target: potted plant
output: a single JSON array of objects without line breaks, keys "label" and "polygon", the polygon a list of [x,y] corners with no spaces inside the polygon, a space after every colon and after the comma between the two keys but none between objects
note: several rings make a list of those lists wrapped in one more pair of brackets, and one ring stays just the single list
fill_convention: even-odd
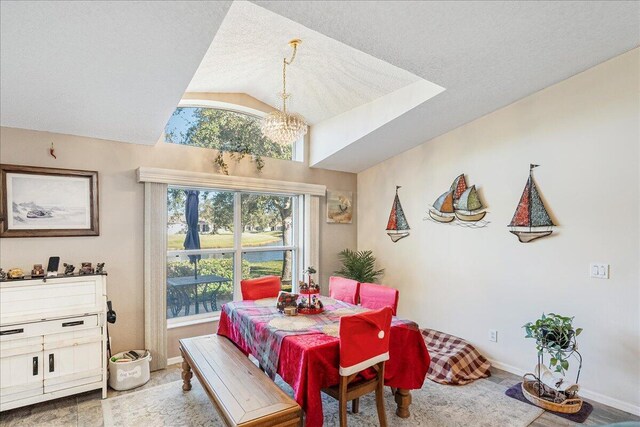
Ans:
[{"label": "potted plant", "polygon": [[546,350],[551,356],[549,368],[555,368],[555,371],[563,375],[569,367],[569,363],[568,359],[570,355],[576,348],[576,343],[575,338],[582,332],[582,328],[574,328],[572,324],[574,317],[567,317],[551,313],[546,315],[543,313],[541,317],[534,322],[529,322],[523,326],[526,333],[525,338],[532,338],[536,340],[536,347],[540,356]]},{"label": "potted plant", "polygon": [[351,279],[363,283],[374,283],[380,275],[384,274],[384,269],[375,270],[376,258],[373,256],[372,251],[353,251],[349,249],[345,249],[338,254],[339,258],[342,263],[342,268],[334,273],[339,276]]}]

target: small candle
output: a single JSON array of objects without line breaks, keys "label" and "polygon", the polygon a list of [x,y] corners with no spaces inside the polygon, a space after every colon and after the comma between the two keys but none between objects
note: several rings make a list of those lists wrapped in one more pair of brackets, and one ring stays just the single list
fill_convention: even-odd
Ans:
[{"label": "small candle", "polygon": [[285,315],[293,316],[297,315],[297,308],[295,307],[285,307],[284,310]]}]

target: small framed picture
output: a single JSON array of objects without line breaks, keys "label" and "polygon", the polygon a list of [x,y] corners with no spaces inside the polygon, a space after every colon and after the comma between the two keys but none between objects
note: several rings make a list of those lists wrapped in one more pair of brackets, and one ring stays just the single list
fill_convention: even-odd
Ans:
[{"label": "small framed picture", "polygon": [[327,208],[327,223],[349,224],[352,223],[353,211],[353,193],[349,191],[339,191],[327,190],[327,198],[326,202]]},{"label": "small framed picture", "polygon": [[45,237],[78,236],[99,236],[98,199],[98,172],[89,171],[0,164],[1,190],[0,217],[0,237]]}]

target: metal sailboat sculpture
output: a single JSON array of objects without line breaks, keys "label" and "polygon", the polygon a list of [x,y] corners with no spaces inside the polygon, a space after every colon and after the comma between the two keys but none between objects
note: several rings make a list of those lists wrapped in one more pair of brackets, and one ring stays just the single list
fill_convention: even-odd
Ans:
[{"label": "metal sailboat sculpture", "polygon": [[486,211],[481,211],[484,207],[478,195],[475,185],[468,188],[464,174],[460,174],[453,182],[449,190],[441,195],[433,204],[433,209],[428,210],[430,217],[434,220],[443,223],[448,223],[452,221],[456,218],[461,221],[470,222],[476,222],[482,220],[486,214]]},{"label": "metal sailboat sculpture", "polygon": [[455,205],[455,216],[460,220],[473,222],[482,220],[486,216],[486,211],[479,211],[484,208],[478,194],[474,184],[463,192]]},{"label": "metal sailboat sculpture", "polygon": [[554,231],[550,228],[555,226],[547,211],[541,198],[532,175],[533,168],[540,166],[531,164],[528,179],[514,215],[509,225],[511,227],[510,232],[517,236],[520,242],[527,243],[540,238],[548,236]]},{"label": "metal sailboat sculpture", "polygon": [[438,198],[433,205],[433,209],[430,209],[429,212],[430,217],[436,221],[444,223],[449,223],[455,219],[454,213],[453,196],[453,191],[449,190],[438,197]]},{"label": "metal sailboat sculpture", "polygon": [[401,186],[396,186],[396,191],[386,230],[388,235],[394,243],[409,235],[410,228],[404,214],[403,209],[398,196],[398,190]]}]

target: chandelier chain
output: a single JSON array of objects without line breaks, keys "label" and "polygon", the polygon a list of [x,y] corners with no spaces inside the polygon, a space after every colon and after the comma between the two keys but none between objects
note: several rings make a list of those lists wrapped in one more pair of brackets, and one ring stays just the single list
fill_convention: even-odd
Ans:
[{"label": "chandelier chain", "polygon": [[286,101],[289,95],[286,91],[286,69],[287,65],[291,65],[295,59],[297,51],[297,43],[292,43],[293,51],[291,58],[288,61],[287,58],[283,58],[283,90],[282,95],[283,103],[283,107],[282,111],[286,114],[287,110],[286,105]]}]

